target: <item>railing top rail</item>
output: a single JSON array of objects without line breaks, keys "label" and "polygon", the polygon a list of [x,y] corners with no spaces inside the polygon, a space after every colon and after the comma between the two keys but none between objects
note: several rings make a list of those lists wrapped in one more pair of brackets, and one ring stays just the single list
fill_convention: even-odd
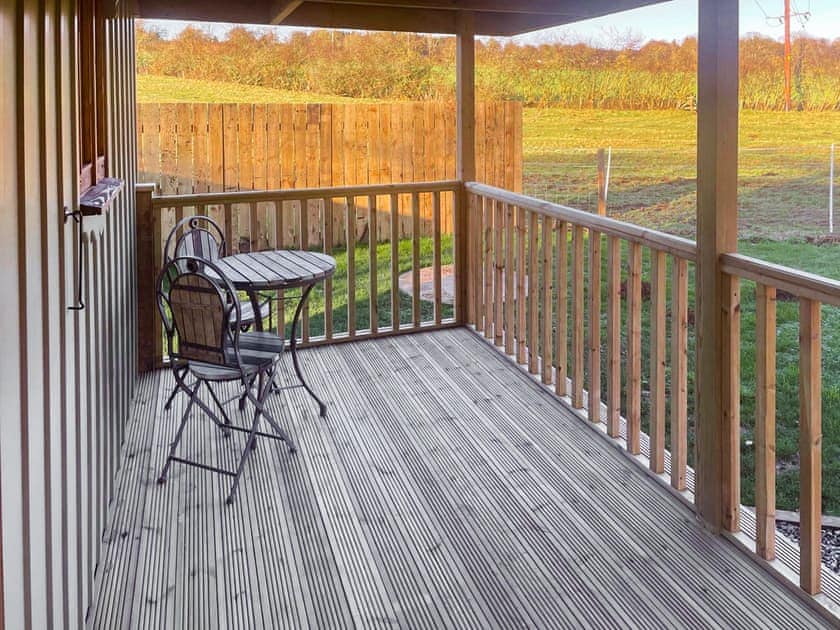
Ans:
[{"label": "railing top rail", "polygon": [[696,261],[696,243],[690,240],[649,229],[553,203],[537,199],[476,182],[467,182],[466,189],[470,192],[525,209],[540,214],[586,227],[592,230],[642,244],[657,250],[666,252],[683,259],[691,261]]},{"label": "railing top rail", "polygon": [[739,254],[723,254],[721,258],[722,270],[726,273],[780,289],[801,298],[811,299],[835,306],[840,306],[840,281],[818,275]]},{"label": "railing top rail", "polygon": [[229,204],[261,202],[294,201],[316,199],[396,194],[454,191],[460,186],[460,182],[455,179],[427,182],[380,184],[314,188],[256,191],[239,191],[175,195],[154,196],[152,200],[153,208],[169,208],[179,206],[197,206],[219,204]]}]

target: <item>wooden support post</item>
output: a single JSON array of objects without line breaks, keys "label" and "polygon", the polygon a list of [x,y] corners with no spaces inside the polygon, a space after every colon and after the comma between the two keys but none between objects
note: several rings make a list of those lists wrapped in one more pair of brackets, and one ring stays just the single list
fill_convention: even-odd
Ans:
[{"label": "wooden support post", "polygon": [[688,265],[684,259],[674,258],[672,270],[672,321],[671,371],[671,486],[682,492],[686,486],[687,446],[687,413],[688,333]]},{"label": "wooden support post", "polygon": [[627,402],[626,416],[627,420],[626,434],[627,450],[632,454],[637,456],[640,452],[641,409],[641,326],[642,296],[641,292],[642,282],[642,248],[640,244],[632,241],[629,245],[628,262],[629,270],[627,284],[627,364],[626,372]]},{"label": "wooden support post", "polygon": [[720,268],[720,255],[737,251],[737,205],[739,0],[700,0],[699,5],[698,69],[698,123],[697,294],[697,314],[698,336],[697,351],[696,502],[698,513],[714,531],[737,528],[739,495],[738,444],[738,401],[730,395],[735,389],[731,380],[737,373],[730,361],[739,356],[740,348],[729,345],[737,341],[737,335],[725,334],[724,327],[732,324],[737,313],[737,304],[733,304],[733,282],[726,279]]},{"label": "wooden support post", "polygon": [[161,365],[163,356],[161,320],[156,304],[155,293],[156,271],[160,264],[161,232],[160,219],[155,213],[152,203],[154,184],[141,184],[136,187],[136,252],[138,299],[138,347],[137,351],[138,361],[137,368],[139,372],[147,372]]},{"label": "wooden support post", "polygon": [[621,242],[616,236],[608,236],[607,307],[607,432],[610,437],[618,438],[620,434],[621,365]]},{"label": "wooden support post", "polygon": [[589,235],[589,276],[588,280],[589,298],[589,327],[588,336],[589,344],[588,353],[590,371],[588,393],[588,419],[592,422],[601,422],[601,281],[602,251],[601,234],[593,230]]},{"label": "wooden support post", "polygon": [[467,249],[469,241],[469,230],[466,193],[463,183],[475,180],[475,75],[474,16],[472,12],[459,11],[457,15],[456,65],[456,177],[461,183],[456,206],[454,226],[455,272],[455,320],[464,325],[467,321],[467,300],[470,276],[468,268]]},{"label": "wooden support post", "polygon": [[649,462],[651,470],[658,474],[664,472],[665,433],[666,421],[665,415],[666,399],[665,387],[666,337],[666,255],[663,251],[651,250],[651,262],[650,351],[650,375],[649,379],[650,397],[650,422],[649,426],[650,444]]},{"label": "wooden support post", "polygon": [[821,326],[820,302],[802,298],[800,302],[800,373],[799,378],[800,424],[799,438],[800,468],[800,587],[811,595],[821,592],[821,492],[822,488],[821,443]]}]

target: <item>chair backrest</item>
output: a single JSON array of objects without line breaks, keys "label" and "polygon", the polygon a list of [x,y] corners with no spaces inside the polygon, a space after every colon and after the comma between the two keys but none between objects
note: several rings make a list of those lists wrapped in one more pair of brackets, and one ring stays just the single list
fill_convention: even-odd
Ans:
[{"label": "chair backrest", "polygon": [[226,243],[222,229],[210,216],[197,215],[190,217],[186,217],[177,223],[168,235],[164,249],[164,261],[167,262],[176,257],[196,257],[206,260],[213,261],[226,255]]},{"label": "chair backrest", "polygon": [[158,278],[157,289],[158,307],[166,330],[170,359],[194,361],[218,365],[237,365],[241,316],[240,305],[233,287],[218,267],[211,262],[195,257],[178,257],[165,264]]}]

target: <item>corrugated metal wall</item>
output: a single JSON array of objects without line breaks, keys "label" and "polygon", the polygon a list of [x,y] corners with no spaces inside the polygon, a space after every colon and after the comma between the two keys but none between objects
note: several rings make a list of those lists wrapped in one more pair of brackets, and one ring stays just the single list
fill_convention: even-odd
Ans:
[{"label": "corrugated metal wall", "polygon": [[0,615],[6,628],[81,627],[90,600],[99,545],[135,378],[136,314],[134,223],[135,132],[133,20],[126,15],[126,3],[110,0],[117,17],[107,19],[108,145],[109,175],[125,179],[126,187],[105,217],[85,221],[85,258],[83,279],[87,308],[79,313],[66,310],[74,298],[76,264],[79,260],[76,226],[63,223],[63,206],[76,207],[78,196],[76,65],[75,52],[76,0],[0,1],[0,331],[0,526],[2,530],[2,594]]}]

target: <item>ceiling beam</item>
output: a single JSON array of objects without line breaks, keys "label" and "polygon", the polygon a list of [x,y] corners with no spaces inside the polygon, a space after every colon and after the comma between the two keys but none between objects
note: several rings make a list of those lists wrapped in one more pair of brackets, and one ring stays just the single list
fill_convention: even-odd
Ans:
[{"label": "ceiling beam", "polygon": [[348,4],[398,8],[431,10],[449,10],[479,12],[520,13],[532,13],[558,15],[572,15],[565,5],[554,0],[522,0],[515,2],[506,0],[355,0],[307,0],[321,4]]},{"label": "ceiling beam", "polygon": [[303,0],[282,0],[274,3],[269,15],[269,23],[273,25],[277,25],[281,24],[295,11],[303,4]]},{"label": "ceiling beam", "polygon": [[447,34],[454,34],[456,12],[444,10],[421,10],[404,8],[347,4],[333,4],[310,2],[305,2],[286,18],[284,25],[302,27],[417,32]]}]

